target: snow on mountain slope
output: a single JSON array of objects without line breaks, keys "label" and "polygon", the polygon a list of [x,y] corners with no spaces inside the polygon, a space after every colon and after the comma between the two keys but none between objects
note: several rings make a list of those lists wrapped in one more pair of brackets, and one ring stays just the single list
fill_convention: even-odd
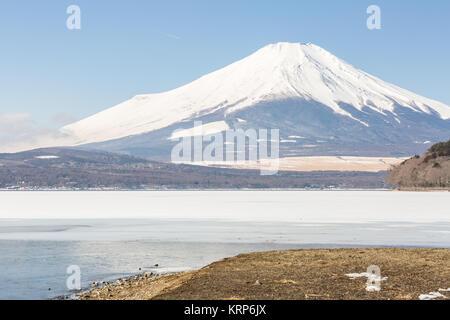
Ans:
[{"label": "snow on mountain slope", "polygon": [[176,140],[182,137],[201,136],[205,136],[220,132],[226,131],[231,128],[228,125],[225,121],[216,121],[218,122],[213,122],[202,125],[199,125],[189,129],[179,130],[173,133],[168,139],[171,140]]},{"label": "snow on mountain slope", "polygon": [[348,104],[360,111],[367,107],[383,116],[386,112],[396,115],[396,107],[403,107],[420,114],[435,115],[444,120],[450,119],[450,107],[442,103],[418,95],[383,81],[360,70],[341,60],[322,48],[312,44],[288,43],[276,43],[264,47],[253,54],[224,68],[204,76],[195,81],[176,89],[162,93],[136,96],[129,100],[85,119],[62,128],[61,131],[74,137],[77,145],[111,140],[161,129],[182,121],[191,120],[223,109],[225,115],[250,107],[262,102],[292,99],[318,102],[332,109],[335,114],[343,115],[369,128],[368,123],[351,114],[342,108],[340,103]]}]

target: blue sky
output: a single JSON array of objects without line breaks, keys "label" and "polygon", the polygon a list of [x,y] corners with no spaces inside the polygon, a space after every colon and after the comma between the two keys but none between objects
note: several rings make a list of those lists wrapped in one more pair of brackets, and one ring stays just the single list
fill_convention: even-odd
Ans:
[{"label": "blue sky", "polygon": [[[145,0],[111,1],[95,0],[47,1],[1,0],[0,8],[0,115],[13,113],[30,114],[26,119],[38,127],[55,128],[67,122],[85,117],[121,102],[137,94],[160,92],[175,88],[244,57],[267,44],[282,41],[315,43],[357,67],[390,82],[417,93],[450,104],[449,76],[450,72],[450,0],[423,1],[333,0],[328,1],[272,0],[233,0],[157,1]],[[371,3],[381,7],[382,29],[369,31],[366,27],[366,9]],[[73,3],[81,8],[81,30],[67,30],[66,25],[66,8]]]}]

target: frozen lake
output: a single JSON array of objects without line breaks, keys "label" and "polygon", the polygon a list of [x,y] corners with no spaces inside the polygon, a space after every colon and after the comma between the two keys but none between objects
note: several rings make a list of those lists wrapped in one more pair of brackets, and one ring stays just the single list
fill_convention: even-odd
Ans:
[{"label": "frozen lake", "polygon": [[152,191],[82,192],[25,192],[10,191],[12,192],[0,192],[1,218],[24,219],[80,219],[84,218],[129,219],[211,219],[242,221],[271,221],[324,222],[328,223],[345,222],[399,221],[410,222],[432,222],[449,221],[450,192],[403,192],[381,191]]},{"label": "frozen lake", "polygon": [[450,247],[450,192],[335,191],[138,191],[134,192],[0,192],[0,280],[2,284],[0,299],[27,298],[45,299],[68,293],[65,283],[67,278],[66,269],[69,265],[79,265],[82,272],[82,286],[87,287],[91,281],[110,280],[142,271],[169,272],[199,268],[215,260],[245,252],[283,249],[390,246],[413,247]]}]

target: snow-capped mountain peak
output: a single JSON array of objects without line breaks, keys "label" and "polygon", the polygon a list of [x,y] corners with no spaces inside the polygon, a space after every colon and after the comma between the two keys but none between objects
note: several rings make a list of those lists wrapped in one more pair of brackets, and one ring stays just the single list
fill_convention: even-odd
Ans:
[{"label": "snow-capped mountain peak", "polygon": [[[366,127],[370,127],[370,123],[349,111],[344,105],[348,105],[363,113],[368,110],[382,115],[391,114],[396,116],[398,108],[406,108],[418,114],[434,115],[444,120],[450,119],[450,107],[444,104],[418,95],[383,81],[356,68],[316,45],[281,42],[265,46],[249,56],[176,89],[162,93],[136,96],[125,102],[61,129],[65,133],[77,138],[75,144],[82,144],[105,141],[149,132],[170,126],[182,121],[190,120],[222,110],[225,117],[259,104],[272,101],[295,100],[319,103],[331,109],[334,113],[351,119]],[[395,118],[399,123],[402,119]]]}]

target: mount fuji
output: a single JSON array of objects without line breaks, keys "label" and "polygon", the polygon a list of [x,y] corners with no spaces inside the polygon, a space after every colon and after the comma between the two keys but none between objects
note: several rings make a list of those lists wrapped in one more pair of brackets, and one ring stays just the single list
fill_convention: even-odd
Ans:
[{"label": "mount fuji", "polygon": [[118,105],[60,129],[64,135],[71,137],[72,145],[124,153],[155,159],[169,159],[172,146],[178,142],[172,131],[184,128],[180,135],[191,135],[194,121],[202,121],[205,135],[231,129],[276,128],[280,130],[280,157],[315,155],[384,156],[407,156],[424,151],[430,143],[448,139],[450,135],[450,106],[421,96],[384,81],[356,68],[315,44],[275,43],[264,47],[247,57],[179,88],[162,93],[139,95]]}]

